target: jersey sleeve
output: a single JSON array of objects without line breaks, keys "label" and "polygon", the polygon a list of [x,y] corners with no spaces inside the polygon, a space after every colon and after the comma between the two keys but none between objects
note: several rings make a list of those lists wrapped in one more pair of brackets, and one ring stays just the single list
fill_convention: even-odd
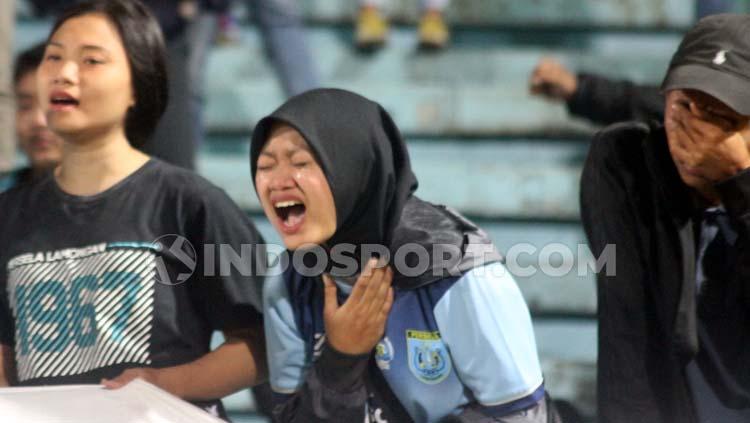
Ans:
[{"label": "jersey sleeve", "polygon": [[536,343],[530,316],[526,303],[516,283],[506,268],[500,262],[476,268],[464,275],[449,289],[435,306],[434,313],[442,338],[448,347],[456,370],[463,383],[469,388],[480,405],[493,415],[506,415],[534,406],[544,397],[543,379],[536,348]]},{"label": "jersey sleeve", "polygon": [[263,287],[263,299],[264,323],[269,369],[270,385],[275,393],[288,394],[295,392],[303,382],[307,359],[305,354],[306,346],[297,329],[292,308],[283,276],[279,275],[267,279]]},{"label": "jersey sleeve", "polygon": [[256,325],[261,317],[261,292],[264,276],[267,272],[263,239],[248,216],[220,189],[211,186],[206,189],[186,226],[186,233],[190,234],[190,240],[197,253],[196,278],[190,282],[191,295],[198,309],[204,314],[213,330],[227,330],[247,328]]}]

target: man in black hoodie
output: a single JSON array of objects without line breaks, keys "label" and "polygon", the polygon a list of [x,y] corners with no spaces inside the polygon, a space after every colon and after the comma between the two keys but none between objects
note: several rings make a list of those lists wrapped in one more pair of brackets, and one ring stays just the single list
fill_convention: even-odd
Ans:
[{"label": "man in black hoodie", "polygon": [[583,222],[593,254],[598,257],[608,245],[615,244],[617,265],[615,274],[598,274],[599,338],[598,389],[600,423],[638,423],[750,422],[750,342],[746,339],[750,330],[750,138],[750,25],[750,15],[713,15],[702,20],[686,34],[672,60],[661,90],[667,95],[664,122],[615,124],[595,136],[582,176],[581,197]]}]

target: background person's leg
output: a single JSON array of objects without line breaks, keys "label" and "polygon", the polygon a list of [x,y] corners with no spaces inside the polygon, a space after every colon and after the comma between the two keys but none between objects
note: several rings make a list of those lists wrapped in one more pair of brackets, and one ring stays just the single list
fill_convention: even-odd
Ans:
[{"label": "background person's leg", "polygon": [[293,0],[249,0],[248,6],[263,36],[266,50],[279,77],[283,89],[287,96],[292,96],[319,86],[319,75],[307,42],[307,36],[297,2]]},{"label": "background person's leg", "polygon": [[167,43],[167,62],[169,81],[169,101],[165,112],[158,124],[154,134],[151,138],[141,149],[148,154],[154,156],[172,164],[189,169],[195,169],[195,159],[199,136],[194,122],[198,119],[192,101],[193,97],[188,69],[189,55],[185,33]]},{"label": "background person's leg", "polygon": [[203,12],[186,28],[187,58],[187,68],[190,93],[190,105],[196,118],[193,123],[198,147],[202,145],[205,138],[204,116],[205,90],[206,78],[205,71],[207,67],[208,57],[219,27],[219,14],[211,12]]}]

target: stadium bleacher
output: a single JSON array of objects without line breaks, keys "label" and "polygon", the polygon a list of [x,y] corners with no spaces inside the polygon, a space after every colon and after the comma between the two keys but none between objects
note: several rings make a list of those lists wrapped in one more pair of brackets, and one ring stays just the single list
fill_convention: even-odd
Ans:
[{"label": "stadium bleacher", "polygon": [[[552,243],[561,243],[575,252],[585,241],[578,217],[578,178],[594,126],[568,116],[563,106],[528,96],[528,75],[540,57],[550,54],[569,66],[645,83],[658,83],[684,30],[693,23],[694,7],[687,0],[454,0],[447,13],[454,30],[449,49],[431,54],[416,52],[415,28],[417,0],[393,1],[392,14],[395,24],[386,48],[373,54],[361,54],[352,49],[352,20],[355,4],[352,0],[303,0],[305,15],[310,27],[310,43],[325,85],[350,89],[380,102],[389,110],[409,142],[414,169],[421,182],[418,195],[427,200],[449,205],[480,222],[503,252],[518,243],[528,243],[540,248]],[[259,208],[249,176],[248,142],[253,123],[283,102],[282,91],[264,55],[261,40],[253,25],[243,23],[240,43],[215,47],[209,58],[206,86],[206,122],[208,136],[199,156],[199,171],[230,194],[253,218],[269,241],[278,241]],[[578,277],[576,261],[569,275],[518,277],[518,282],[534,314],[537,340],[549,390],[557,399],[567,402],[587,419],[595,413],[596,307],[593,272]],[[15,46],[19,50],[45,37],[50,23],[26,18],[18,21]],[[248,394],[240,392],[226,402],[239,422],[255,422]],[[539,253],[521,256],[523,266],[535,263]]]}]

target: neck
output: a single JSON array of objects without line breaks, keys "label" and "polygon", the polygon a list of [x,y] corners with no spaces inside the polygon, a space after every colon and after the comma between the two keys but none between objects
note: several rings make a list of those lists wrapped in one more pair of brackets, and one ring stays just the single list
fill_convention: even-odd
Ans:
[{"label": "neck", "polygon": [[46,164],[44,165],[31,166],[31,178],[35,180],[36,180],[42,177],[47,174],[47,172],[51,171],[55,167],[54,163],[49,165]]},{"label": "neck", "polygon": [[66,138],[63,144],[63,153],[61,165],[55,170],[55,179],[62,190],[72,195],[87,196],[99,194],[121,181],[134,172],[149,160],[148,156],[130,146],[122,130],[83,140],[79,136],[74,139]]}]

